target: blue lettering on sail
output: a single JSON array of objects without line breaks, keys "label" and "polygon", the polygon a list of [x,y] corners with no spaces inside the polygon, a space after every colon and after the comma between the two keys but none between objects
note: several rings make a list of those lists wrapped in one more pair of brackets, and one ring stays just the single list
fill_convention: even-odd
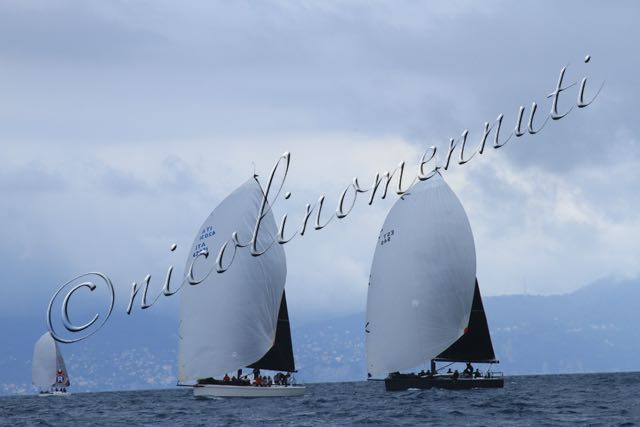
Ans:
[{"label": "blue lettering on sail", "polygon": [[209,249],[206,243],[202,242],[204,243],[198,243],[195,247],[194,251],[192,254],[192,258],[196,258],[198,255],[204,251],[209,251]]},{"label": "blue lettering on sail", "polygon": [[200,235],[199,240],[203,240],[214,235],[215,235],[215,231],[214,231],[212,226],[207,226],[207,227],[203,229]]}]

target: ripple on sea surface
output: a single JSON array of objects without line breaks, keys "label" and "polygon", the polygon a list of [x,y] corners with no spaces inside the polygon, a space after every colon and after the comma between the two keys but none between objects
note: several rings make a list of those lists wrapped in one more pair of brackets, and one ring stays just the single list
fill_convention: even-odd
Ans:
[{"label": "ripple on sea surface", "polygon": [[286,398],[197,400],[192,397],[191,390],[183,388],[164,390],[93,393],[79,393],[64,397],[12,396],[0,398],[0,425],[70,425],[87,424],[100,425],[127,424],[150,425],[338,425],[343,424],[404,425],[431,424],[474,425],[548,425],[571,424],[634,425],[640,421],[640,403],[637,397],[640,391],[640,373],[624,373],[620,374],[601,374],[511,377],[506,379],[504,389],[496,389],[461,391],[441,390],[420,390],[390,393],[385,391],[383,382],[309,384],[305,396]]}]

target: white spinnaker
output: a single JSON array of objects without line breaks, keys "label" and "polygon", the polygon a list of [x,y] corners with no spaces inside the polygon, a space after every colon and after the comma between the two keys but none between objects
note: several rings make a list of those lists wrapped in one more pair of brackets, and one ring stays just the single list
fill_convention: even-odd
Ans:
[{"label": "white spinnaker", "polygon": [[368,371],[371,375],[379,375],[415,367],[435,357],[462,336],[468,324],[473,297],[476,273],[475,245],[466,213],[457,197],[437,173],[431,179],[418,183],[395,203],[385,220],[373,258],[367,302],[366,340]]},{"label": "white spinnaker", "polygon": [[32,384],[42,389],[47,389],[53,385],[56,381],[57,363],[59,352],[55,341],[48,331],[39,338],[34,347],[32,363]]},{"label": "white spinnaker", "polygon": [[[201,283],[194,285],[185,282],[181,291],[178,367],[178,380],[183,381],[220,376],[257,361],[271,348],[275,340],[278,313],[286,279],[286,260],[284,250],[280,244],[274,243],[267,252],[259,256],[252,256],[248,247],[237,248],[234,261],[226,272],[217,273],[215,264],[220,248],[237,231],[240,242],[246,243],[251,239],[259,212],[263,196],[262,190],[255,178],[251,178],[220,203],[205,221],[196,236],[187,260],[186,272],[198,253],[204,249],[210,251],[207,258],[200,256],[194,263],[193,276],[197,281],[212,270],[209,276]],[[257,250],[262,251],[272,244],[277,233],[276,224],[272,213],[269,209],[259,228]],[[228,265],[234,247],[231,243],[225,253],[223,265]]]}]

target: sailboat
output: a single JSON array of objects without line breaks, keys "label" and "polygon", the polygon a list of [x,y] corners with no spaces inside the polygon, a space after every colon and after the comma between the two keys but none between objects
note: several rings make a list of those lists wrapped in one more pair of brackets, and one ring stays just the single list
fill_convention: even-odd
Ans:
[{"label": "sailboat", "polygon": [[[291,374],[296,373],[285,292],[286,260],[283,246],[273,242],[277,232],[273,213],[268,209],[260,225],[256,249],[263,251],[272,245],[266,252],[259,256],[252,256],[248,248],[229,248],[222,260],[225,266],[233,256],[233,263],[228,270],[220,274],[216,272],[216,260],[219,248],[237,231],[238,240],[247,243],[252,236],[263,198],[262,189],[256,178],[252,177],[221,202],[204,222],[195,238],[187,260],[187,271],[192,267],[192,277],[202,282],[192,285],[187,283],[181,293],[178,363],[178,383],[194,382],[193,391],[195,397],[260,397],[293,396],[304,394],[305,387],[296,384]],[[279,371],[270,382],[260,370]],[[253,369],[254,383],[241,371],[245,368]],[[228,373],[237,373],[230,379]]]},{"label": "sailboat", "polygon": [[69,379],[64,361],[57,342],[56,342],[48,331],[39,338],[34,347],[32,366],[32,382],[40,391],[40,396],[69,395],[66,389],[70,384]]},{"label": "sailboat", "polygon": [[[366,341],[368,377],[386,375],[385,388],[390,391],[400,390],[438,388],[458,389],[503,387],[503,378],[499,372],[473,370],[472,363],[498,363],[493,348],[476,276],[476,259],[474,239],[467,216],[459,200],[440,175],[436,174],[430,179],[417,183],[395,203],[386,218],[379,237],[372,264],[367,301]],[[464,374],[449,371],[445,373],[436,366],[438,362],[468,362]],[[430,361],[430,369],[419,373],[399,373],[404,370],[415,368]]]}]

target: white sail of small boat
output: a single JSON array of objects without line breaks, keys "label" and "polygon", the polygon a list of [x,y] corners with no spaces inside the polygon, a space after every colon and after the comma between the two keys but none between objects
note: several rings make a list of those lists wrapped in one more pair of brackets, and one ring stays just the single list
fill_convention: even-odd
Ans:
[{"label": "white sail of small boat", "polygon": [[[275,243],[261,256],[252,256],[248,248],[238,248],[230,268],[223,273],[217,273],[215,264],[219,249],[237,231],[240,242],[250,242],[263,198],[262,188],[255,178],[251,178],[220,203],[205,221],[196,236],[187,260],[187,272],[193,262],[193,279],[207,278],[195,285],[185,284],[181,292],[178,364],[178,379],[181,383],[221,377],[244,367],[292,372],[295,371],[284,288],[286,279],[286,261],[283,247]],[[279,396],[303,394],[304,386],[276,385],[265,387],[247,386],[239,382],[235,386],[214,380],[209,384],[198,384],[194,389],[195,396]],[[272,244],[276,235],[276,224],[272,213],[269,209],[261,223],[256,249],[263,251]],[[231,244],[222,262],[227,265],[234,252]],[[201,256],[202,250],[209,253],[208,257]]]},{"label": "white sail of small boat", "polygon": [[66,390],[70,383],[65,364],[57,342],[54,339],[48,331],[39,338],[34,347],[32,366],[32,382],[40,391],[42,395],[53,395],[68,394]]},{"label": "white sail of small boat", "polygon": [[372,264],[367,300],[366,341],[368,376],[378,376],[413,368],[435,359],[465,335],[468,329],[476,285],[476,260],[474,240],[468,218],[459,200],[440,175],[436,174],[430,179],[416,184],[394,204],[385,221],[379,237]]}]

